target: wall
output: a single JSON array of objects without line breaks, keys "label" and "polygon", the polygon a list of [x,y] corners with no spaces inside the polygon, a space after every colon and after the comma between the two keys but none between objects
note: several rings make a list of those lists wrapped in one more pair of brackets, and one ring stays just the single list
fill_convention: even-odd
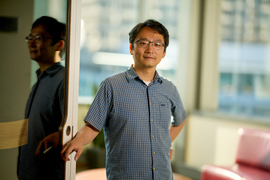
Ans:
[{"label": "wall", "polygon": [[187,165],[194,167],[201,168],[205,164],[232,165],[230,164],[234,163],[237,147],[238,139],[238,129],[245,127],[251,128],[258,129],[270,130],[269,122],[260,122],[259,119],[250,119],[250,123],[248,118],[239,119],[226,117],[226,116],[203,114],[199,113],[195,114],[191,114],[188,118],[187,128],[186,161]]},{"label": "wall", "polygon": [[[26,44],[24,40],[29,33],[33,18],[33,0],[0,0],[0,17],[18,17],[18,32],[0,32],[0,55],[1,53],[0,70],[1,74],[0,79],[1,88],[0,99],[0,123],[18,121],[24,118],[24,111],[27,99],[30,92],[30,74],[31,62]],[[17,167],[18,148],[12,148],[8,149],[0,149],[0,169],[1,179],[6,179],[10,180],[17,179],[16,173]]]}]

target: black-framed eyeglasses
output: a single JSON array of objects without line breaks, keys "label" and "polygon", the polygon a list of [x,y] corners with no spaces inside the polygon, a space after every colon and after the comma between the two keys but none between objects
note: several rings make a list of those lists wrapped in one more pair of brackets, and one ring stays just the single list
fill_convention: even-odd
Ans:
[{"label": "black-framed eyeglasses", "polygon": [[32,36],[30,35],[26,37],[25,40],[28,44],[32,39],[35,43],[40,43],[45,39],[54,39],[52,37],[48,37],[40,35],[36,35]]},{"label": "black-framed eyeglasses", "polygon": [[133,43],[137,43],[139,45],[137,46],[141,48],[145,48],[149,47],[149,44],[152,43],[152,47],[157,50],[163,49],[161,48],[166,46],[164,45],[166,44],[161,43],[163,42],[158,41],[154,41],[152,42],[147,40],[141,39],[138,40]]}]

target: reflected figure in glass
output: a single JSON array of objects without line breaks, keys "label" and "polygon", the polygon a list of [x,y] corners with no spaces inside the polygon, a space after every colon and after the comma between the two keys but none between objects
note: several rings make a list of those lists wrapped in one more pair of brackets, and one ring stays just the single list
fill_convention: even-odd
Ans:
[{"label": "reflected figure in glass", "polygon": [[39,68],[36,72],[37,77],[37,81],[32,88],[31,92],[26,105],[25,114],[26,123],[28,123],[22,131],[28,131],[28,142],[19,148],[18,167],[18,176],[20,180],[35,179],[61,179],[61,163],[60,152],[61,148],[59,134],[59,128],[63,119],[64,77],[65,69],[61,61],[61,57],[64,52],[66,28],[66,25],[49,16],[42,16],[35,21],[32,26],[31,32],[25,39],[27,43],[31,59],[37,62]]}]

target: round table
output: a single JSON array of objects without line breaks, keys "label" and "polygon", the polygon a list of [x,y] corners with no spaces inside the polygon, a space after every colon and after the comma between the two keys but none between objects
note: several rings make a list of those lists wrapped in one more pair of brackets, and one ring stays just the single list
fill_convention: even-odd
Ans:
[{"label": "round table", "polygon": [[[104,168],[100,168],[96,169],[93,169],[87,170],[80,172],[79,171],[76,175],[76,180],[91,180],[89,179],[95,177],[95,180],[107,180],[106,175],[106,169]],[[189,178],[181,175],[179,174],[173,173],[174,180],[193,180]]]}]

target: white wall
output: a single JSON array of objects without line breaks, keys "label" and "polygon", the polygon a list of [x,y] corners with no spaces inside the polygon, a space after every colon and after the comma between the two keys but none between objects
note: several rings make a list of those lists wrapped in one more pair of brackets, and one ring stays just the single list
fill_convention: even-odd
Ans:
[{"label": "white wall", "polygon": [[[30,92],[30,74],[31,62],[26,44],[24,40],[30,31],[33,18],[33,0],[0,0],[0,17],[18,17],[18,31],[10,33],[8,32],[0,32],[0,52],[1,56],[0,67],[0,84],[1,89],[0,96],[0,123],[17,121],[23,119],[26,102]],[[17,179],[16,170],[17,172],[17,164],[18,148],[13,148],[9,149],[4,149],[0,150],[0,169],[1,179],[6,179],[10,180]]]},{"label": "white wall", "polygon": [[256,122],[255,125],[255,120],[251,120],[254,122],[246,122],[249,120],[241,121],[240,119],[230,118],[221,117],[220,115],[210,115],[197,113],[189,115],[187,123],[187,128],[186,161],[187,165],[194,167],[201,168],[205,164],[211,164],[224,165],[228,166],[233,164],[235,161],[235,157],[237,148],[238,138],[238,129],[241,128],[248,127],[246,128],[262,129],[270,131],[269,123],[262,123]]}]

